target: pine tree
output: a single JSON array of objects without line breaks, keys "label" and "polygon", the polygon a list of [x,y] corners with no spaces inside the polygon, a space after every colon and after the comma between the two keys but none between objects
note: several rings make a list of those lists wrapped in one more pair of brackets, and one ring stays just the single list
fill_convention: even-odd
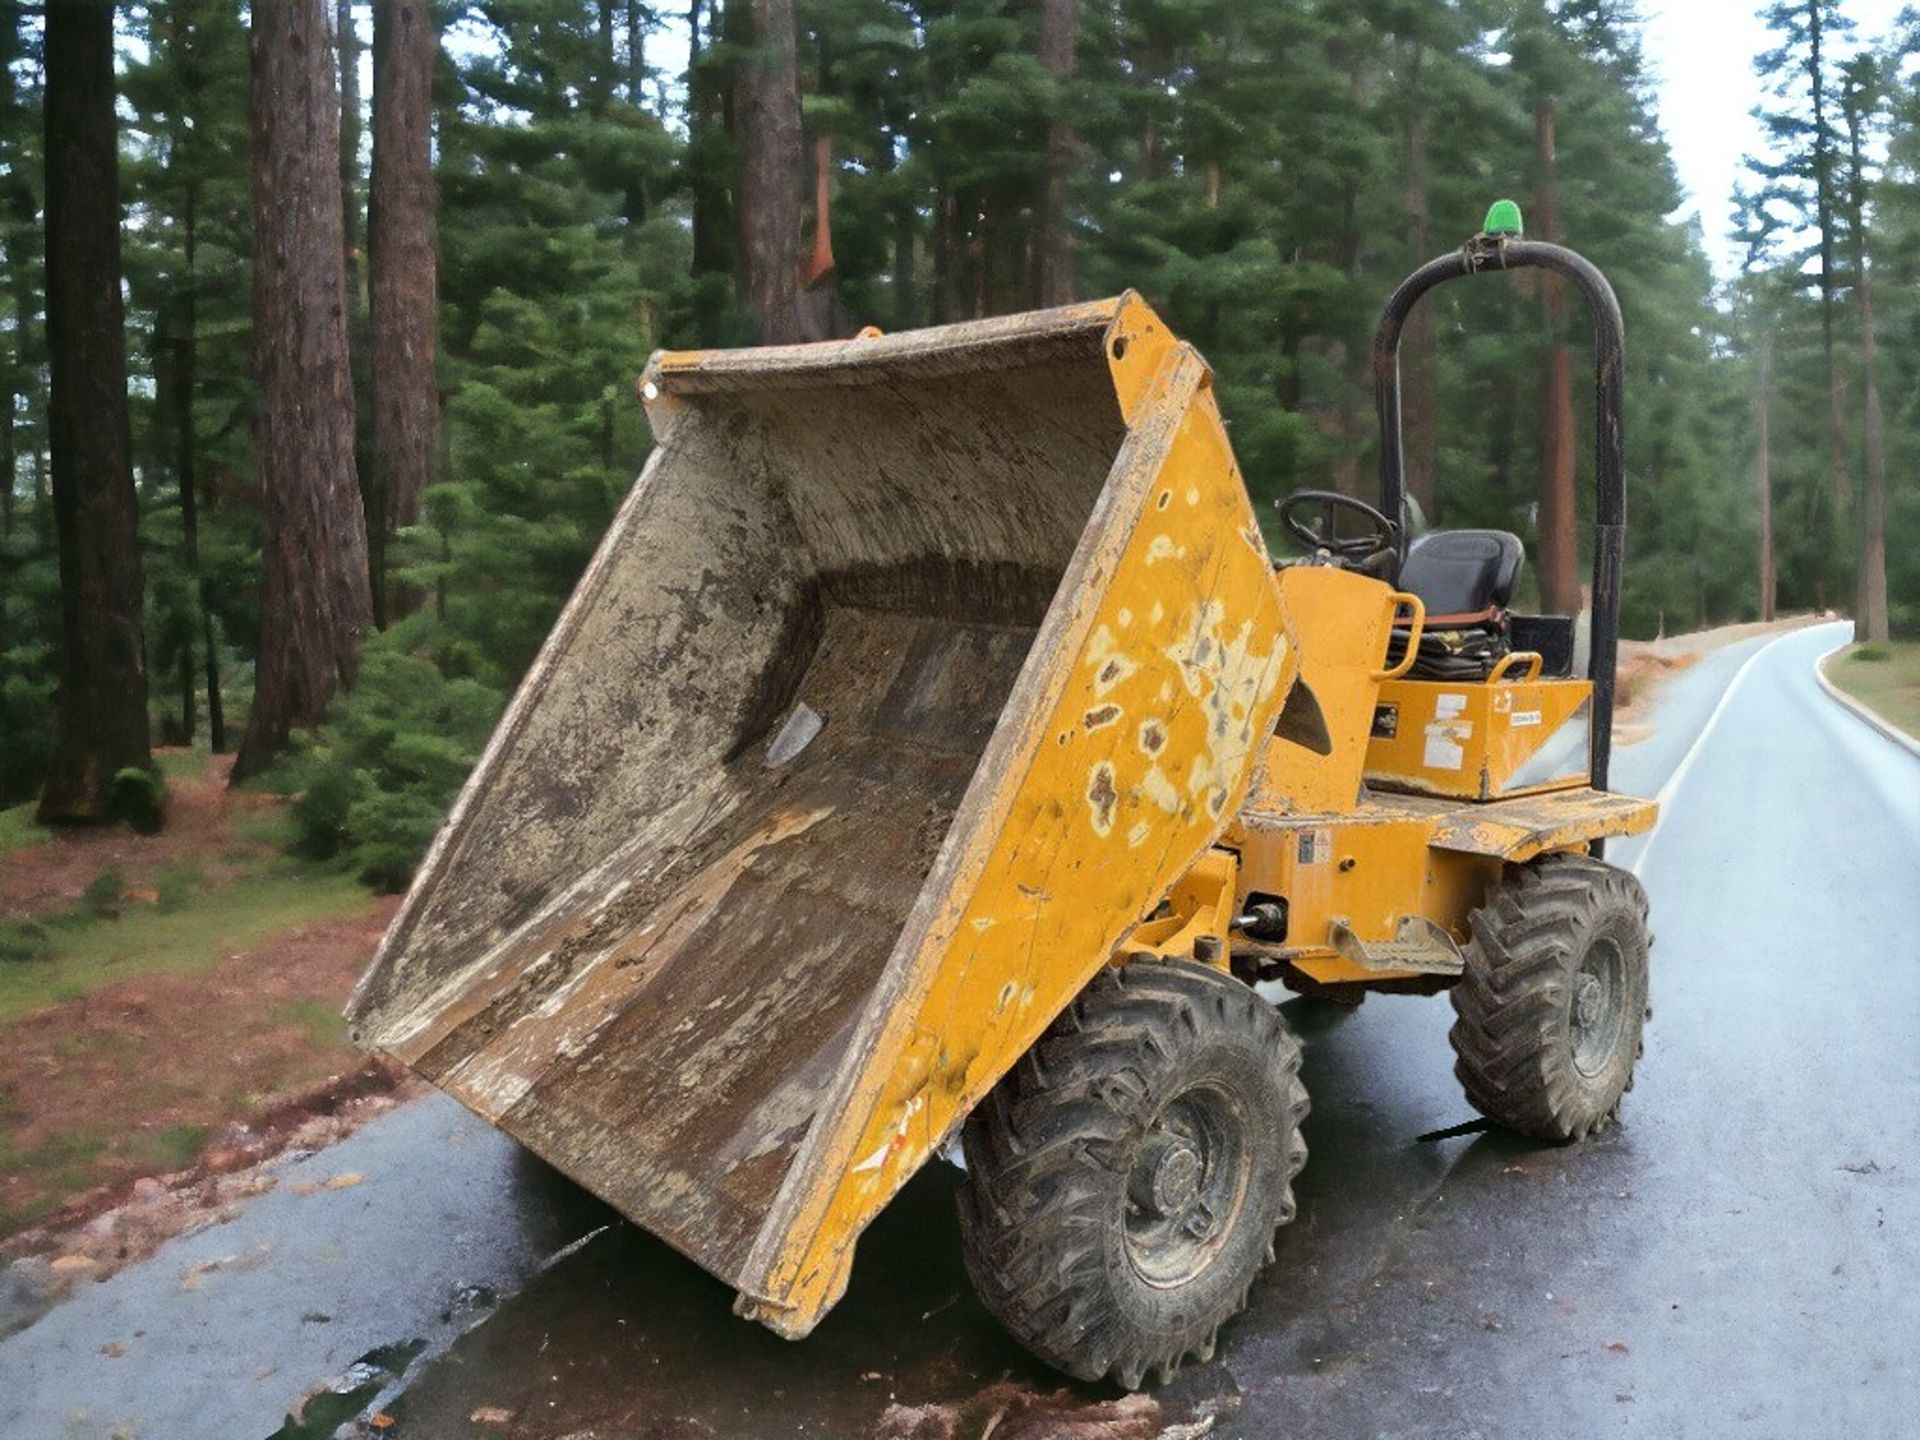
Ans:
[{"label": "pine tree", "polygon": [[[246,33],[235,11],[220,0],[185,0],[147,11],[140,31],[146,58],[127,63],[123,91],[132,113],[126,182],[146,221],[127,238],[128,287],[136,316],[149,317],[146,346],[134,350],[153,378],[153,441],[141,463],[148,500],[142,524],[149,571],[148,655],[155,675],[173,675],[179,699],[178,722],[162,721],[162,734],[186,744],[198,738],[199,697],[204,695],[208,737],[215,752],[228,749],[222,677],[223,631],[252,632],[251,605],[241,595],[257,564],[248,497],[232,479],[250,467],[242,421],[253,403],[247,377],[248,278]],[[170,481],[179,530],[174,537],[163,488]]]},{"label": "pine tree", "polygon": [[1865,486],[1860,499],[1856,616],[1866,641],[1889,640],[1886,547],[1887,472],[1885,432],[1878,378],[1879,374],[1868,233],[1869,177],[1868,145],[1880,128],[1881,88],[1875,57],[1868,53],[1854,57],[1843,68],[1840,100],[1847,140],[1843,197],[1860,331],[1860,362],[1863,391]]},{"label": "pine tree", "polygon": [[1074,73],[1080,18],[1080,0],[1042,0],[1038,49],[1041,65],[1054,86],[1047,127],[1045,168],[1039,220],[1037,302],[1044,306],[1066,305],[1077,297],[1071,217],[1069,211],[1069,186],[1079,147],[1072,118],[1072,93],[1069,84]]},{"label": "pine tree", "polygon": [[744,0],[747,18],[746,51],[735,78],[739,164],[736,192],[740,298],[757,318],[761,342],[778,344],[825,337],[801,295],[801,188],[805,155],[799,96],[793,0]]},{"label": "pine tree", "polygon": [[1763,182],[1754,203],[1786,223],[1775,228],[1775,236],[1811,234],[1820,309],[1821,342],[1826,384],[1825,406],[1830,483],[1830,511],[1821,513],[1821,565],[1816,580],[1819,605],[1826,606],[1837,583],[1827,554],[1847,524],[1853,502],[1843,410],[1842,379],[1834,339],[1838,283],[1835,260],[1839,206],[1838,183],[1841,143],[1836,116],[1836,42],[1851,32],[1852,24],[1839,11],[1837,0],[1775,0],[1762,14],[1779,43],[1755,61],[1760,77],[1768,83],[1777,107],[1759,112],[1777,159],[1749,159],[1748,166]]},{"label": "pine tree", "polygon": [[373,421],[370,542],[375,620],[384,627],[395,609],[387,578],[388,539],[395,531],[418,523],[424,492],[434,477],[439,398],[437,378],[437,266],[434,233],[435,192],[431,170],[431,85],[437,44],[427,0],[394,0],[375,9],[374,140],[370,230]]},{"label": "pine tree", "polygon": [[285,748],[295,728],[318,723],[333,695],[353,684],[361,636],[372,620],[366,532],[354,461],[354,413],[347,350],[341,202],[337,171],[339,115],[323,0],[286,0],[253,9],[252,84],[255,358],[260,394],[256,447],[266,529],[255,696],[233,771],[236,782],[261,771]]},{"label": "pine tree", "polygon": [[98,821],[111,815],[117,776],[127,769],[150,769],[141,570],[132,468],[121,259],[112,8],[89,0],[53,0],[46,13],[46,305],[50,360],[49,423],[52,495],[60,565],[62,647],[55,736],[38,813],[45,822]]},{"label": "pine tree", "polygon": [[51,532],[51,507],[46,503],[45,340],[41,230],[42,122],[35,33],[26,28],[19,4],[0,4],[0,203],[0,245],[4,252],[4,284],[0,284],[0,311],[5,330],[3,413],[0,417],[1,483],[7,493],[0,511],[0,805],[12,805],[32,797],[40,787],[50,749],[58,671],[59,579]]}]

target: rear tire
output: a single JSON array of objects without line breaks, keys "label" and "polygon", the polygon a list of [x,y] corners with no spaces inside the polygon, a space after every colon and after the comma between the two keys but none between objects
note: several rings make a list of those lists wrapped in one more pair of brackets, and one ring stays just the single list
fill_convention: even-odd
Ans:
[{"label": "rear tire", "polygon": [[984,1304],[1016,1338],[1048,1363],[1084,1381],[1107,1377],[1136,1390],[1151,1372],[1168,1380],[1188,1356],[1211,1359],[1220,1325],[1243,1308],[1252,1280],[1272,1256],[1273,1231],[1295,1214],[1290,1184],[1307,1155],[1299,1130],[1308,1102],[1299,1078],[1300,1050],[1281,1017],[1248,987],[1208,967],[1184,961],[1142,961],[1102,972],[969,1119],[964,1135],[968,1172],[958,1203],[968,1271]]},{"label": "rear tire", "polygon": [[1519,867],[1490,891],[1484,906],[1473,913],[1463,976],[1450,992],[1457,1018],[1450,1032],[1458,1076],[1472,1105],[1510,1130],[1545,1140],[1567,1141],[1593,1134],[1614,1119],[1643,1047],[1643,1022],[1649,1016],[1647,900],[1638,880],[1622,870],[1582,856],[1554,854]]}]

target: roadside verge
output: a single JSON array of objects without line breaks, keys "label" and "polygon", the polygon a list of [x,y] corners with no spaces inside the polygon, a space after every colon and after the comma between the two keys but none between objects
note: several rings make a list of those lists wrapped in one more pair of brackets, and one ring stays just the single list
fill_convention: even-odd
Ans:
[{"label": "roadside verge", "polygon": [[1814,664],[1815,677],[1821,689],[1832,699],[1880,734],[1915,757],[1920,759],[1920,741],[1862,701],[1854,697],[1834,682],[1828,671],[1829,664],[1850,647],[1853,642],[1849,641],[1819,657]]}]

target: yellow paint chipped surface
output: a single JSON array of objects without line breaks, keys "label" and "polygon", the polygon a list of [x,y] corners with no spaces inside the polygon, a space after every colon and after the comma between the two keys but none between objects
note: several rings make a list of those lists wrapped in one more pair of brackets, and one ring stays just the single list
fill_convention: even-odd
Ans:
[{"label": "yellow paint chipped surface", "polygon": [[[1142,416],[1164,405],[1178,417],[1158,442],[1161,451],[1124,456],[1110,485],[1127,486],[1129,519],[1108,529],[1094,574],[1111,577],[1079,594],[1078,655],[1055,670],[1045,716],[999,783],[993,814],[961,859],[946,903],[930,922],[915,967],[926,987],[903,1004],[875,1053],[869,1078],[836,1141],[838,1189],[800,1217],[814,1243],[787,1256],[780,1328],[797,1328],[843,1286],[851,1239],[1021,1053],[1147,912],[1207,851],[1242,792],[1295,668],[1266,551],[1242,542],[1255,525],[1210,389],[1189,353],[1174,358]],[[1190,503],[1165,511],[1154,503],[1170,490]],[[935,1055],[923,1072],[905,1062],[915,1052]]]}]

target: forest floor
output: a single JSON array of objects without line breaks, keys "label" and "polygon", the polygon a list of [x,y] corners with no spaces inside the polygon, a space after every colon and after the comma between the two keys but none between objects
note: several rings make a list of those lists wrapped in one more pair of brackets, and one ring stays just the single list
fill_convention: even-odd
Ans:
[{"label": "forest floor", "polygon": [[1832,683],[1884,719],[1916,739],[1920,739],[1920,641],[1898,641],[1887,643],[1852,645],[1825,663],[1825,674]]},{"label": "forest floor", "polygon": [[281,797],[228,790],[229,758],[176,749],[157,753],[170,788],[166,828],[146,837],[119,826],[55,833],[32,824],[30,805],[0,812],[0,1252],[32,1248],[32,1232],[63,1231],[132,1196],[154,1197],[156,1176],[166,1176],[168,1193],[242,1169],[302,1131],[316,1113],[332,1114],[393,1090],[398,1078],[351,1048],[339,1012],[398,901],[374,896],[342,870],[289,857],[287,805]]}]

